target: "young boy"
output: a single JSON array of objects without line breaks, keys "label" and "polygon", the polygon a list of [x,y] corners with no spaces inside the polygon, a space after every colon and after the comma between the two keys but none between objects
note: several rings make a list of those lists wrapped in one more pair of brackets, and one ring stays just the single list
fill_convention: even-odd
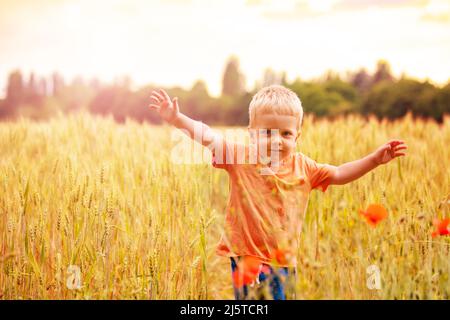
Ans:
[{"label": "young boy", "polygon": [[301,135],[301,127],[303,116],[301,101],[294,92],[282,86],[273,85],[262,89],[254,95],[249,107],[249,121],[250,145],[242,144],[227,140],[203,123],[191,119],[179,112],[178,98],[171,99],[164,90],[153,91],[151,97],[154,101],[148,106],[157,110],[162,118],[211,150],[213,158],[213,166],[227,171],[230,179],[230,195],[226,211],[226,220],[225,231],[216,250],[217,254],[231,258],[233,285],[236,299],[254,299],[267,298],[278,299],[295,298],[296,260],[299,244],[299,238],[310,191],[319,188],[324,192],[330,184],[342,185],[357,179],[378,166],[406,154],[400,151],[407,148],[402,140],[391,140],[364,158],[337,166],[319,163],[300,152],[296,152],[296,145]]}]

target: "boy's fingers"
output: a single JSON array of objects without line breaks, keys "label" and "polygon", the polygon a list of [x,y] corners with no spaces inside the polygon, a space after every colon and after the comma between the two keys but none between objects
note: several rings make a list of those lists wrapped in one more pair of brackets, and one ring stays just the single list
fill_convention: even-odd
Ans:
[{"label": "boy's fingers", "polygon": [[160,103],[159,99],[157,97],[152,95],[152,96],[149,98],[154,100],[159,103]]},{"label": "boy's fingers", "polygon": [[180,112],[179,111],[178,98],[176,97],[172,100],[176,113]]},{"label": "boy's fingers", "polygon": [[149,104],[149,107],[156,110],[159,110],[161,108],[157,105],[153,104]]},{"label": "boy's fingers", "polygon": [[163,89],[159,89],[159,91],[166,100],[171,101],[170,97],[169,96]]},{"label": "boy's fingers", "polygon": [[390,139],[389,144],[393,144],[391,145],[395,146],[399,144],[403,144],[404,142],[405,141],[394,139],[392,140],[391,141]]},{"label": "boy's fingers", "polygon": [[164,100],[163,96],[157,92],[156,91],[152,91],[152,95],[153,95],[157,97],[161,100]]}]

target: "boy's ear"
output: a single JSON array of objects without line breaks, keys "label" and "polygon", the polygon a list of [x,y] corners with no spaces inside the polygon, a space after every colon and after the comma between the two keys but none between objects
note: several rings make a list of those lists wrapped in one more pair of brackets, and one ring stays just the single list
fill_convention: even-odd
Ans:
[{"label": "boy's ear", "polygon": [[297,143],[297,141],[301,136],[302,132],[300,130],[297,134],[295,142],[296,141]]}]

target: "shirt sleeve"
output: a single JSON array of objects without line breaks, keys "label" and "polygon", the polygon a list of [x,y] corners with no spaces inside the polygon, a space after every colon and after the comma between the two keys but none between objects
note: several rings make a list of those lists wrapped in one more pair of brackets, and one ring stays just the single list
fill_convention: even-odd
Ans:
[{"label": "shirt sleeve", "polygon": [[319,163],[312,159],[308,157],[303,155],[305,171],[307,178],[309,181],[312,189],[317,189],[321,188],[324,193],[330,184],[331,178],[337,170],[336,166],[324,163]]}]

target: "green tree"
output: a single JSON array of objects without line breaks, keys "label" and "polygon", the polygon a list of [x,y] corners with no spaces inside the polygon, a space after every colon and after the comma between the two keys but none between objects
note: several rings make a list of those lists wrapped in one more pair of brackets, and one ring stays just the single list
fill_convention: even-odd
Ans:
[{"label": "green tree", "polygon": [[377,68],[372,78],[372,85],[375,85],[383,81],[388,81],[393,82],[394,78],[391,73],[391,68],[388,62],[384,60],[379,60],[377,64]]},{"label": "green tree", "polygon": [[450,82],[445,86],[441,88],[440,88],[436,94],[435,99],[434,112],[435,110],[434,117],[434,118],[440,122],[442,122],[444,114],[446,114],[450,115]]},{"label": "green tree", "polygon": [[329,80],[324,83],[324,87],[327,92],[334,93],[332,92],[337,93],[342,97],[349,102],[354,103],[356,102],[358,97],[358,93],[357,91],[350,83],[342,81],[340,78],[335,78]]},{"label": "green tree", "polygon": [[15,116],[17,113],[17,109],[20,104],[24,101],[25,89],[22,74],[20,70],[15,70],[9,74],[7,85],[6,94],[6,98],[4,104],[4,113],[8,116]]},{"label": "green tree", "polygon": [[326,116],[330,114],[335,114],[332,109],[342,104],[345,100],[339,93],[335,92],[328,92],[323,84],[319,83],[311,82],[303,82],[299,79],[298,79],[292,83],[287,86],[296,93],[300,98],[305,113],[313,113],[318,116]]},{"label": "green tree", "polygon": [[350,84],[358,90],[360,94],[362,94],[366,93],[370,89],[371,81],[371,77],[363,67],[354,74],[350,76]]},{"label": "green tree", "polygon": [[406,115],[406,113],[411,112],[416,116],[432,117],[436,119],[442,118],[443,110],[440,106],[439,101],[445,101],[445,98],[440,100],[439,95],[439,90],[428,82],[421,82],[411,79],[404,78],[395,83],[388,81],[383,81],[374,86],[366,98],[362,106],[362,112],[365,114],[373,113],[380,118],[385,117],[393,119]]},{"label": "green tree", "polygon": [[24,93],[23,102],[25,103],[32,108],[41,107],[44,102],[44,98],[45,96],[40,87],[42,85],[41,81],[37,79],[34,73],[32,72],[29,77],[28,82],[24,84]]},{"label": "green tree", "polygon": [[51,93],[53,96],[58,97],[61,93],[63,89],[65,86],[64,79],[59,73],[55,72],[52,75],[52,79],[51,83],[52,89]]},{"label": "green tree", "polygon": [[245,90],[245,77],[241,72],[239,68],[239,62],[237,57],[231,56],[227,62],[223,76],[222,85],[222,95],[232,96],[236,96],[242,94]]}]

